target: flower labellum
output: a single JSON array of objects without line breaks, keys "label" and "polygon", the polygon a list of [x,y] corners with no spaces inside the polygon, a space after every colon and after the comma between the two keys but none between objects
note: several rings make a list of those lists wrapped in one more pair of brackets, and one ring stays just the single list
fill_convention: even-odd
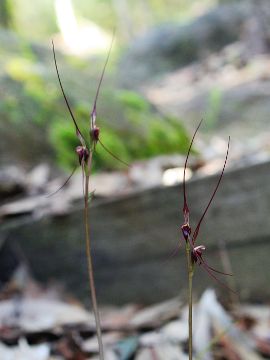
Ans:
[{"label": "flower labellum", "polygon": [[185,240],[188,241],[188,239],[191,234],[191,228],[189,224],[187,223],[185,224],[181,227],[181,229]]},{"label": "flower labellum", "polygon": [[204,247],[206,246],[200,245],[194,248],[193,249],[191,255],[193,263],[195,263],[199,262],[200,265],[202,263],[201,259],[203,251],[207,248]]}]

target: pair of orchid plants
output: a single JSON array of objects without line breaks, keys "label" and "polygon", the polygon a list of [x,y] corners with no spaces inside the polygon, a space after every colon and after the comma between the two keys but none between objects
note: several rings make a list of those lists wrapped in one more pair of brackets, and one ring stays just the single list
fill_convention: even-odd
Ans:
[{"label": "pair of orchid plants", "polygon": [[[89,183],[92,165],[92,160],[97,144],[100,144],[103,148],[106,151],[117,160],[128,166],[125,162],[112,153],[104,144],[100,139],[100,128],[96,125],[97,111],[97,102],[106,67],[108,62],[113,42],[112,42],[100,78],[97,89],[92,110],[90,114],[90,118],[89,139],[87,141],[80,129],[70,106],[61,81],[57,64],[54,43],[52,42],[55,67],[59,84],[67,107],[75,127],[76,135],[80,144],[76,147],[76,151],[78,158],[79,165],[82,170],[84,202],[84,214],[86,249],[89,280],[93,310],[95,317],[100,359],[104,360],[104,349],[103,349],[101,328],[95,286],[92,260],[89,223]],[[186,190],[186,173],[187,163],[196,134],[202,122],[201,120],[193,136],[189,147],[184,166],[183,189],[184,204],[183,209],[184,223],[181,228],[186,248],[188,274],[189,294],[189,360],[192,360],[192,280],[194,272],[195,264],[201,265],[209,275],[226,287],[217,277],[215,273],[226,275],[230,275],[217,270],[208,265],[206,261],[203,257],[203,253],[206,249],[204,245],[197,245],[196,242],[202,222],[210,206],[217,191],[223,176],[228,156],[230,139],[229,138],[226,156],[221,174],[211,197],[194,231],[192,231],[190,224],[190,211],[188,206]],[[64,184],[57,191],[61,189],[68,181],[76,170],[76,167]]]}]

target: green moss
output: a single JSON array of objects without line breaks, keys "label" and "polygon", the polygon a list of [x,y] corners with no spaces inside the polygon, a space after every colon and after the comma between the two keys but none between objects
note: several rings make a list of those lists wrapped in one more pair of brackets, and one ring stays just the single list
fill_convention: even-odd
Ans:
[{"label": "green moss", "polygon": [[50,129],[50,138],[51,142],[54,147],[59,165],[66,168],[74,168],[78,162],[77,156],[75,152],[76,147],[80,144],[75,134],[73,124],[61,118],[59,119],[55,118]]},{"label": "green moss", "polygon": [[139,112],[145,111],[149,111],[149,105],[145,99],[140,95],[137,93],[133,91],[118,91],[117,96],[117,98],[123,106],[131,110],[133,110]]}]

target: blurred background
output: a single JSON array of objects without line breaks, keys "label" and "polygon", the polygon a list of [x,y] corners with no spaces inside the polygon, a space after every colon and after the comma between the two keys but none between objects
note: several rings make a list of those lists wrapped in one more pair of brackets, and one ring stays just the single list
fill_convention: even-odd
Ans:
[{"label": "blurred background", "polygon": [[[234,146],[233,157],[252,155],[258,150],[267,151],[268,138],[266,132],[268,125],[269,65],[268,61],[269,39],[269,7],[266,1],[172,1],[140,1],[132,2],[127,0],[103,1],[60,1],[38,0],[34,7],[21,0],[15,1],[1,1],[1,134],[1,164],[18,164],[28,170],[41,162],[71,170],[76,163],[73,147],[77,144],[73,127],[59,88],[53,62],[51,40],[56,44],[59,67],[65,90],[80,125],[87,130],[89,115],[101,72],[110,44],[114,28],[116,32],[114,44],[98,104],[98,111],[103,141],[113,152],[118,153],[128,162],[167,153],[182,153],[187,150],[188,132],[192,132],[200,119],[204,118],[202,130],[210,147],[198,144],[198,150],[206,152],[208,157],[223,154],[229,134],[234,136]],[[109,170],[122,166],[101,149],[96,153],[95,168]]]},{"label": "blurred background", "polygon": [[178,271],[185,261],[182,250],[177,257],[169,258],[177,245],[182,222],[183,168],[190,141],[199,121],[203,121],[194,143],[187,170],[189,204],[192,212],[191,227],[195,227],[209,200],[223,166],[229,137],[231,138],[229,158],[221,186],[202,226],[200,240],[209,249],[207,261],[222,270],[236,274],[227,284],[238,292],[235,299],[201,268],[194,281],[198,298],[209,283],[221,293],[229,304],[241,301],[268,302],[270,293],[269,282],[270,266],[268,258],[270,229],[269,217],[270,205],[270,120],[270,0],[135,0],[36,0],[34,4],[25,0],[0,0],[0,221],[0,297],[4,299],[51,294],[65,295],[89,306],[89,294],[85,262],[82,211],[82,181],[79,167],[64,188],[52,197],[46,197],[61,187],[78,162],[75,150],[78,143],[73,123],[61,93],[53,60],[52,39],[55,45],[57,63],[66,95],[81,130],[87,137],[90,115],[103,67],[113,38],[113,45],[97,104],[97,124],[101,129],[101,140],[112,153],[131,166],[127,167],[98,145],[95,153],[91,188],[94,193],[91,205],[91,226],[98,297],[103,304],[121,305],[127,303],[151,304],[180,294],[185,299],[185,278]]}]

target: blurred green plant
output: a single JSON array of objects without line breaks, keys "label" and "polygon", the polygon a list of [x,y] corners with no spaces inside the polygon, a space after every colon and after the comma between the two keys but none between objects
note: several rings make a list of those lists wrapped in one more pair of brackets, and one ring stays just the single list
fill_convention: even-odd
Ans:
[{"label": "blurred green plant", "polygon": [[[72,169],[77,162],[77,157],[73,150],[78,144],[74,132],[74,128],[61,94],[52,61],[51,48],[36,47],[21,39],[15,38],[8,33],[2,34],[4,47],[0,59],[0,74],[2,87],[0,89],[0,115],[1,119],[0,128],[4,136],[0,146],[1,152],[7,152],[6,157],[11,156],[14,151],[13,159],[32,166],[36,163],[40,163],[41,159],[51,162],[56,161],[58,165]],[[158,154],[179,153],[186,152],[189,138],[180,120],[165,116],[161,116],[152,105],[139,94],[135,92],[118,89],[115,83],[114,68],[109,66],[98,104],[98,123],[102,125],[101,141],[116,155],[127,162],[131,162],[136,159],[144,159]],[[86,134],[89,127],[89,113],[101,64],[103,59],[99,58],[75,61],[76,66],[75,70],[73,58],[59,54],[59,67],[68,99],[82,131]],[[101,168],[112,169],[123,166],[110,156],[98,144],[94,167],[95,171]],[[9,144],[14,142],[18,145],[7,151]]]},{"label": "blurred green plant", "polygon": [[206,114],[205,118],[204,125],[206,129],[213,129],[217,124],[219,119],[222,103],[222,92],[219,88],[215,88],[210,91],[208,98]]},{"label": "blurred green plant", "polygon": [[[117,106],[120,112],[122,111],[127,124],[120,129],[109,125],[108,118],[105,124],[104,118],[99,119],[99,122],[103,123],[101,137],[103,142],[112,152],[128,162],[137,159],[144,159],[158,154],[181,153],[186,152],[189,141],[189,136],[179,120],[171,117],[162,117],[155,112],[151,107],[149,103],[138,94],[134,92],[121,90],[117,92],[115,97],[111,95],[111,101],[114,102],[113,107]],[[78,145],[74,136],[74,130],[73,123],[62,119],[51,124],[50,134],[52,143],[57,153],[57,157],[60,165],[71,168],[75,166],[77,159],[75,155],[71,156],[73,149]],[[110,169],[122,167],[121,163],[117,162],[97,144],[97,152],[95,158],[94,169],[105,168]],[[83,132],[88,128],[88,123],[84,120],[89,118],[89,110],[82,105],[75,107],[74,112]],[[123,120],[119,118],[122,124]]]},{"label": "blurred green plant", "polygon": [[[27,112],[31,113],[32,117],[31,121],[42,124],[47,120],[50,113],[50,109],[54,104],[57,94],[53,87],[50,87],[45,81],[43,77],[43,69],[35,60],[34,56],[28,57],[12,57],[6,65],[6,72],[13,81],[22,85],[22,92],[19,97],[15,102],[17,107],[16,112],[18,113],[16,117],[18,122],[20,121],[20,115],[26,104],[27,106]],[[5,102],[8,106],[9,111],[15,110],[15,107],[11,104],[12,97],[7,97]]]},{"label": "blurred green plant", "polygon": [[11,0],[1,0],[0,3],[0,26],[5,27],[3,28],[8,28],[12,27],[13,23],[13,16],[14,8]]}]

